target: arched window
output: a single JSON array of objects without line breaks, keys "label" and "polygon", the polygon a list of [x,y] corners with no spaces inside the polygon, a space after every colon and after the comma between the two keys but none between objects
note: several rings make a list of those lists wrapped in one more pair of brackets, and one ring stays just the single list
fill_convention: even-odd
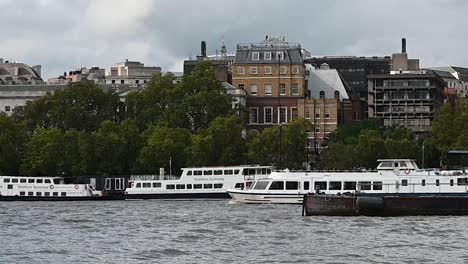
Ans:
[{"label": "arched window", "polygon": [[320,99],[325,98],[325,92],[324,91],[320,91],[320,96],[318,97],[322,98]]},{"label": "arched window", "polygon": [[334,94],[334,98],[336,99],[340,99],[340,95],[339,91],[335,91]]}]

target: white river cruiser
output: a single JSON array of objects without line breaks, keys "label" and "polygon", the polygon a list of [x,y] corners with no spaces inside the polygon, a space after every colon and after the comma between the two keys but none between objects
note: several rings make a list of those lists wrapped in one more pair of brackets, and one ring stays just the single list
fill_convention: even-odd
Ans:
[{"label": "white river cruiser", "polygon": [[273,172],[267,177],[254,181],[251,186],[242,190],[229,188],[228,193],[235,201],[243,203],[302,203],[304,194],[315,192],[325,194],[337,194],[361,192],[371,195],[424,196],[468,196],[468,172],[464,169],[456,170],[420,169],[414,160],[408,159],[381,159],[376,171],[316,171],[291,172],[287,170]]},{"label": "white river cruiser", "polygon": [[[124,198],[125,178],[102,178],[104,186],[101,191],[96,189],[96,178],[86,178],[91,183],[65,183],[64,178],[48,176],[42,177],[10,176],[0,176],[0,201],[65,201],[88,200],[111,200]],[[79,180],[83,182],[83,178]]]},{"label": "white river cruiser", "polygon": [[125,194],[127,199],[191,199],[204,198],[208,199],[219,198],[230,198],[226,189],[233,189],[240,190],[258,178],[266,178],[271,172],[272,168],[269,166],[247,165],[240,166],[205,167],[193,168],[183,168],[182,173],[180,177],[170,176],[166,176],[163,171],[158,175],[141,175],[131,176]]}]

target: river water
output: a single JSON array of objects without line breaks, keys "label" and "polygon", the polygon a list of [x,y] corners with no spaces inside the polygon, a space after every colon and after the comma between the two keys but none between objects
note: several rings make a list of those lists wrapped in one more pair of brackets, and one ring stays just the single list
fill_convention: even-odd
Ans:
[{"label": "river water", "polygon": [[468,217],[452,216],[380,218],[372,217],[302,217],[300,205],[254,205],[234,204],[228,200],[206,201],[177,201],[146,200],[142,201],[62,202],[0,202],[0,263],[452,263],[468,263],[468,233],[466,225]]}]

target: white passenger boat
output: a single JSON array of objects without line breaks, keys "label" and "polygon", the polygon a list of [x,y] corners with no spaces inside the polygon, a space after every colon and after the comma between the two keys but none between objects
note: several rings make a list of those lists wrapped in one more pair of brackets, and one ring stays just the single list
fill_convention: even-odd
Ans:
[{"label": "white passenger boat", "polygon": [[458,196],[468,195],[468,173],[464,170],[443,171],[434,169],[426,170],[419,169],[415,161],[410,159],[385,159],[380,161],[376,171],[343,171],[339,172],[331,171],[314,172],[310,171],[295,172],[287,171],[272,172],[269,176],[262,179],[258,179],[249,187],[242,190],[229,188],[228,193],[235,200],[242,203],[302,203],[304,194],[314,192],[329,194],[336,194],[362,192],[372,195],[425,196],[429,195]]},{"label": "white passenger boat", "polygon": [[125,186],[125,178],[105,178],[106,187],[102,190],[96,190],[95,185],[91,184],[65,184],[63,177],[32,177],[10,176],[0,176],[0,201],[60,201],[83,200],[96,200],[119,199],[123,199],[123,193]]},{"label": "white passenger boat", "polygon": [[247,165],[243,166],[205,167],[195,168],[183,168],[182,173],[180,177],[174,177],[166,176],[162,173],[161,175],[152,175],[148,176],[144,175],[132,176],[129,181],[125,194],[127,199],[177,199],[216,198],[230,198],[226,189],[232,189],[241,190],[244,186],[249,184],[258,178],[263,178],[268,176],[271,172],[271,166]]}]

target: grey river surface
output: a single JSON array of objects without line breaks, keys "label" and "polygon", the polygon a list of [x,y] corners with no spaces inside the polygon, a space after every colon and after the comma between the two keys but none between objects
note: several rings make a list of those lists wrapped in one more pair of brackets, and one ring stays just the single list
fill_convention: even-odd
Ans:
[{"label": "grey river surface", "polygon": [[468,263],[468,234],[466,225],[468,217],[451,216],[382,218],[360,217],[301,217],[301,205],[254,205],[232,204],[228,200],[206,201],[178,201],[147,200],[143,201],[61,202],[0,202],[0,263]]}]

